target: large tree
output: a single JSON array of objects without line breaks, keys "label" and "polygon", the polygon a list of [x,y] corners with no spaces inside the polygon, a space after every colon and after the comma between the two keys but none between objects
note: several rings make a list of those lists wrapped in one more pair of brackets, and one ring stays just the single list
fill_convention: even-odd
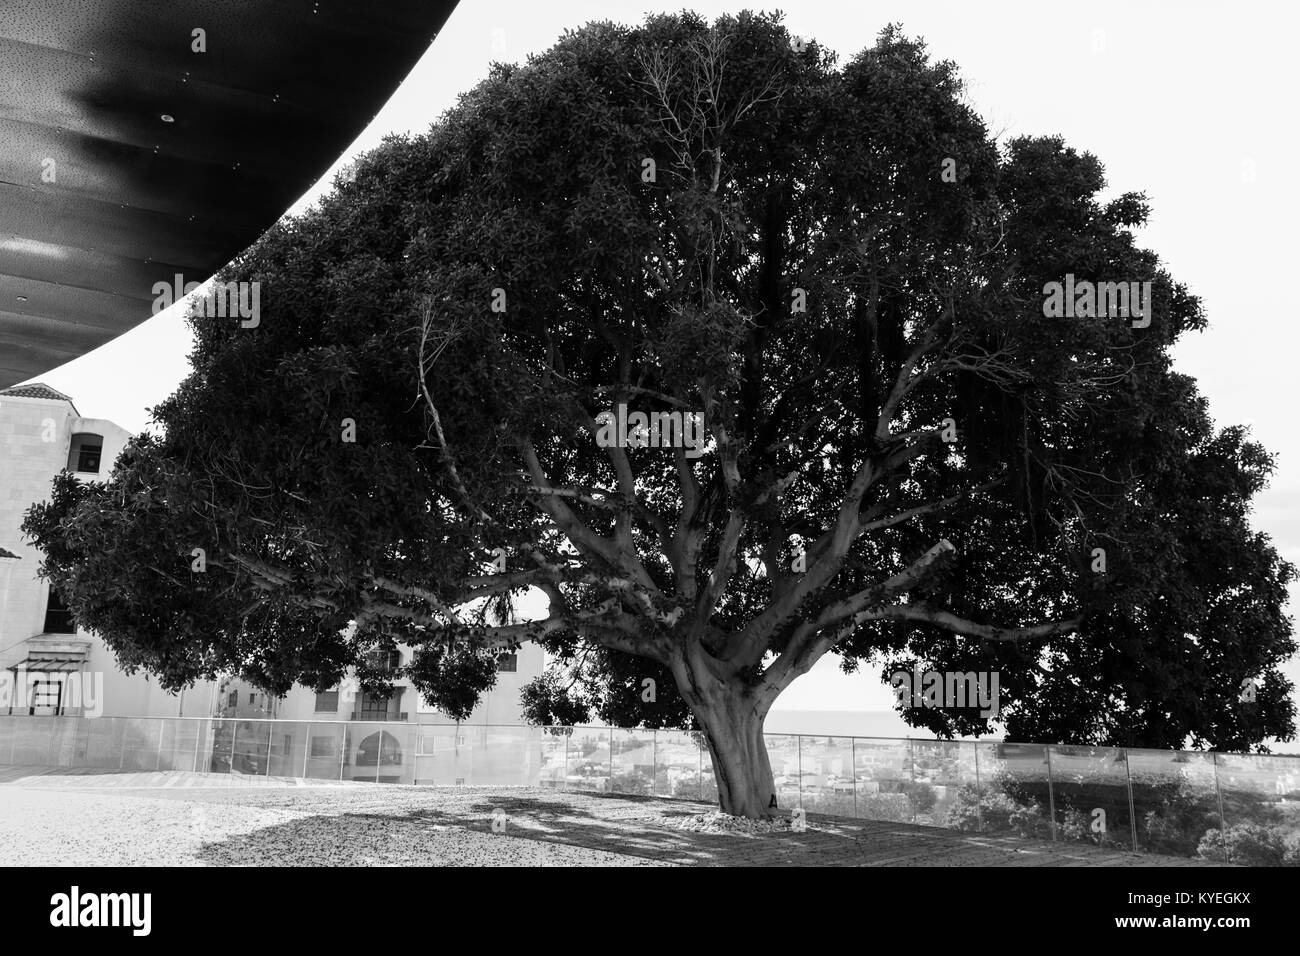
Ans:
[{"label": "large tree", "polygon": [[[149,668],[169,687],[227,669],[281,692],[295,683],[327,687],[373,648],[414,645],[410,676],[431,701],[463,714],[492,679],[491,653],[530,638],[569,662],[594,649],[630,700],[604,701],[605,714],[643,713],[642,675],[672,682],[665,707],[687,707],[708,739],[723,810],[759,818],[776,805],[762,722],[780,692],[829,652],[889,669],[915,660],[940,670],[1001,672],[1001,715],[1012,737],[1059,741],[1245,747],[1294,730],[1290,688],[1276,667],[1296,650],[1283,606],[1294,571],[1248,523],[1249,501],[1270,475],[1273,460],[1239,428],[1215,429],[1193,381],[1170,366],[1173,342],[1205,324],[1199,304],[1132,236],[1148,214],[1140,194],[1102,201],[1102,165],[1053,137],[996,144],[963,99],[956,71],[892,28],[841,68],[821,46],[792,38],[777,17],[745,15],[709,23],[687,15],[654,17],[638,28],[593,23],[522,66],[499,65],[423,136],[389,138],[311,211],[279,223],[217,278],[262,284],[259,323],[196,314],[192,375],[155,411],[159,432],[132,442],[103,486],[63,478],[26,524],[80,621],[102,633],[125,665]],[[1045,286],[1070,274],[1080,281],[1152,282],[1150,324],[1124,317],[1045,318]],[[611,442],[606,411],[700,414],[704,437],[639,433]],[[970,712],[917,710],[909,718],[944,734],[988,729]],[[526,590],[546,596],[545,617],[515,621],[511,607]],[[537,688],[545,711],[564,695]]]}]

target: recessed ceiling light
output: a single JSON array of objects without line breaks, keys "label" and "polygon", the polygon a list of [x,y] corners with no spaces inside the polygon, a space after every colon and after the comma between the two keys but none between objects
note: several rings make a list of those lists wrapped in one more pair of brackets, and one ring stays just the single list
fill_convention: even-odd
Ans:
[{"label": "recessed ceiling light", "polygon": [[163,113],[165,114],[161,114],[161,120],[166,123],[173,123],[176,121],[172,115]]}]

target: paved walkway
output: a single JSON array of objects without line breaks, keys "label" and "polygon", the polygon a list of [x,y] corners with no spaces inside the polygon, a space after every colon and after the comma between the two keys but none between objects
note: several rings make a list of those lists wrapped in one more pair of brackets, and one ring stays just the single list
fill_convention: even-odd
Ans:
[{"label": "paved walkway", "polygon": [[281,777],[270,777],[233,772],[220,774],[177,771],[128,771],[105,769],[0,766],[0,785],[13,784],[31,788],[78,789],[137,789],[180,788],[224,789],[234,787],[268,787],[273,788],[315,786],[355,786],[355,782]]},{"label": "paved walkway", "polygon": [[682,831],[675,824],[714,807],[690,802],[518,788],[432,788],[170,772],[102,772],[10,768],[0,771],[0,845],[12,848],[5,863],[21,865],[490,865],[1011,866],[1202,866],[1204,861],[1104,850],[1093,846],[1025,840],[1013,836],[965,834],[929,827],[808,815],[808,830],[756,836]]}]

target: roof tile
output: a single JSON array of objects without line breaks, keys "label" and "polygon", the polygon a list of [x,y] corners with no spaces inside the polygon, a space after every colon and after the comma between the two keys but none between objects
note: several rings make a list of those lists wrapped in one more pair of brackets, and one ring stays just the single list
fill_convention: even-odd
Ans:
[{"label": "roof tile", "polygon": [[34,383],[26,385],[19,385],[0,391],[0,396],[5,396],[67,401],[71,403],[72,399],[68,396],[42,383]]}]

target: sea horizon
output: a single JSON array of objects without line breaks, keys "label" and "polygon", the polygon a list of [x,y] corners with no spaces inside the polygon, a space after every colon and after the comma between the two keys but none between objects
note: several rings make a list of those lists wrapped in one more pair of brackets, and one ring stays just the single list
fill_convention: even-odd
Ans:
[{"label": "sea horizon", "polygon": [[765,732],[772,734],[799,734],[811,736],[846,736],[896,738],[933,736],[921,729],[909,727],[896,712],[887,710],[851,710],[773,709],[768,715],[764,725]]},{"label": "sea horizon", "polygon": [[[775,709],[769,713],[764,725],[765,733],[812,736],[853,737],[936,739],[933,734],[922,728],[909,727],[896,712],[873,710],[854,711],[850,710]],[[1268,742],[1273,755],[1300,756],[1300,741],[1280,742],[1274,740]],[[953,738],[960,740],[1000,741],[1006,737],[1003,733],[996,733],[977,738],[968,736]],[[1026,743],[1034,741],[1016,741]]]}]

